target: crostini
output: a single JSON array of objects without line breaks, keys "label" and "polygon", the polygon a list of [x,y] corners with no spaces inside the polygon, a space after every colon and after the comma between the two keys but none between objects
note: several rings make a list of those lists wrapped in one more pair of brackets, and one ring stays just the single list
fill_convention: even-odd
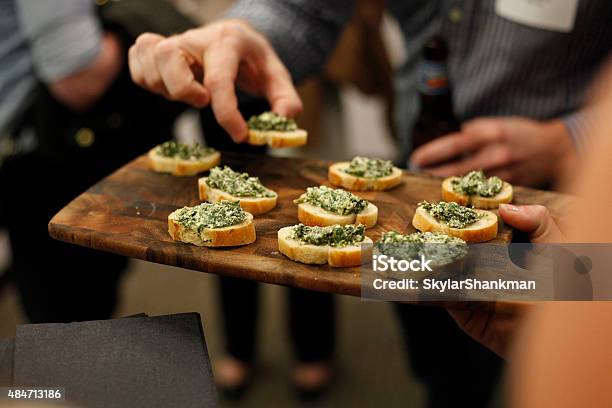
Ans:
[{"label": "crostini", "polygon": [[279,251],[293,261],[309,264],[328,264],[333,267],[345,267],[358,266],[371,259],[372,240],[364,235],[365,229],[364,225],[335,225],[323,227],[299,225],[281,228],[278,232],[278,241]]},{"label": "crostini", "polygon": [[468,252],[467,244],[463,239],[455,237],[439,232],[416,232],[408,234],[402,234],[395,231],[390,231],[382,234],[380,238],[376,241],[375,246],[380,253],[391,256],[397,259],[416,259],[422,255],[427,259],[431,260],[431,265],[436,266],[447,264],[465,256]]},{"label": "crostini", "polygon": [[355,191],[383,191],[391,189],[401,183],[402,171],[393,165],[391,161],[373,158],[369,158],[357,156],[349,162],[341,162],[331,165],[328,170],[328,177],[329,181],[332,185]]},{"label": "crostini", "polygon": [[304,146],[307,142],[308,134],[306,130],[298,128],[295,120],[277,114],[273,112],[265,112],[259,115],[253,116],[247,121],[248,129],[248,136],[247,143],[253,145],[268,145],[275,148],[292,147]]},{"label": "crostini", "polygon": [[238,201],[220,201],[216,203],[205,203],[192,207],[184,207],[176,210],[168,216],[168,230],[170,235],[174,240],[192,244],[198,246],[214,247],[235,246],[250,244],[256,240],[256,234],[252,215],[241,208]]},{"label": "crostini", "polygon": [[496,215],[489,211],[462,206],[454,202],[444,202],[432,203],[424,201],[419,204],[412,221],[413,226],[418,230],[422,232],[439,232],[462,239],[467,242],[483,242],[491,240],[497,236],[498,228],[498,219]]},{"label": "crostini", "polygon": [[448,202],[452,201],[462,205],[470,205],[476,208],[483,209],[491,209],[498,208],[500,203],[510,203],[513,198],[513,189],[512,185],[495,176],[487,178],[481,170],[476,171],[472,171],[461,177],[449,177],[442,181],[442,196],[443,200]]},{"label": "crostini", "polygon": [[[451,275],[455,276],[463,271],[468,250],[468,245],[464,240],[439,232],[416,232],[408,234],[402,234],[395,231],[390,231],[382,234],[380,238],[374,245],[376,255],[385,255],[394,259],[411,261],[420,258],[429,261],[429,265],[436,276]],[[406,277],[406,272],[396,271],[390,269],[376,272],[388,277],[402,279]],[[431,274],[426,271],[420,274],[415,271],[410,271],[410,278],[422,278]]]},{"label": "crostini", "polygon": [[208,177],[200,178],[198,182],[200,200],[212,202],[217,202],[222,200],[239,201],[242,208],[253,215],[259,215],[267,212],[271,210],[276,206],[278,197],[277,193],[269,189],[262,184],[258,177],[252,177],[247,173],[235,172],[229,166],[212,168]]},{"label": "crostini", "polygon": [[191,176],[206,171],[220,163],[221,159],[220,153],[215,149],[208,147],[203,147],[198,144],[190,145],[181,144],[173,140],[162,143],[155,147],[148,152],[148,157],[151,168],[156,172],[167,173],[177,176]]},{"label": "crostini", "polygon": [[362,224],[367,228],[373,227],[377,223],[378,213],[378,208],[373,204],[345,190],[332,188],[324,186],[318,187],[309,187],[307,191],[294,201],[298,206],[298,218],[300,222],[308,226],[320,226]]}]

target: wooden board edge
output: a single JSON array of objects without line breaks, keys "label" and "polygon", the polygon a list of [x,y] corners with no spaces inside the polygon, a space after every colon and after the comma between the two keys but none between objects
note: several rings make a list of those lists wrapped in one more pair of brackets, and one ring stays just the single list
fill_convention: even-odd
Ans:
[{"label": "wooden board edge", "polygon": [[88,229],[68,226],[56,223],[52,220],[48,225],[49,234],[53,239],[75,245],[153,263],[222,276],[245,279],[270,284],[287,287],[292,287],[307,290],[357,297],[361,297],[361,280],[355,285],[338,286],[334,281],[318,279],[317,286],[313,287],[293,279],[270,279],[271,274],[263,273],[259,276],[245,276],[244,270],[239,264],[225,265],[216,265],[212,267],[207,264],[203,267],[179,256],[176,260],[176,264],[172,265],[162,261],[159,257],[155,257],[148,247],[143,247],[139,253],[134,253],[134,246],[120,245],[114,244],[112,248],[105,244],[104,237],[100,237],[100,232]]}]

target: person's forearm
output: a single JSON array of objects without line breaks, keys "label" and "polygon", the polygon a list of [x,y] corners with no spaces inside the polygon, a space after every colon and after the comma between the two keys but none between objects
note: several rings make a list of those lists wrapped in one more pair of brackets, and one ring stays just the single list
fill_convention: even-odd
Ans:
[{"label": "person's forearm", "polygon": [[321,70],[329,55],[333,49],[344,25],[348,20],[353,12],[355,0],[336,0],[332,1],[318,0],[240,0],[226,13],[225,18],[238,18],[248,21],[253,27],[266,36],[291,74],[295,82],[299,82],[308,76]]},{"label": "person's forearm", "polygon": [[103,39],[101,48],[99,53],[95,60],[87,67],[77,72],[66,77],[49,83],[48,86],[50,92],[56,99],[75,111],[83,111],[89,108],[104,95],[118,76],[124,62],[124,55],[120,41],[116,35],[108,32]]},{"label": "person's forearm", "polygon": [[48,0],[44,2],[37,2],[29,0],[16,0],[20,31],[28,38],[32,60],[37,77],[48,86],[49,90],[59,101],[76,110],[86,109],[104,93],[116,77],[124,60],[118,40],[113,36],[104,34],[93,2],[80,0]]},{"label": "person's forearm", "polygon": [[32,61],[37,75],[41,80],[48,83],[64,78],[89,66],[99,55],[104,34],[95,11],[95,6],[93,2],[78,0],[47,0],[43,2],[39,2],[28,0],[16,0],[20,32],[27,37],[30,49]]}]

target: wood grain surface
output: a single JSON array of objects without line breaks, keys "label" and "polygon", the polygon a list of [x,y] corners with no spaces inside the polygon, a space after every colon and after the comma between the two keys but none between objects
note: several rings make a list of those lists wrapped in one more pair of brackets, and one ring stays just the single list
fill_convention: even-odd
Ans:
[{"label": "wood grain surface", "polygon": [[[153,262],[210,273],[254,280],[262,282],[355,296],[360,296],[360,268],[332,268],[328,266],[310,266],[291,261],[278,252],[277,231],[282,227],[298,223],[297,208],[293,201],[309,187],[327,183],[327,168],[330,163],[325,161],[278,158],[223,153],[223,162],[235,170],[244,171],[259,177],[264,184],[279,193],[278,205],[274,210],[255,219],[257,238],[255,243],[241,247],[221,249],[199,247],[173,241],[167,231],[167,215],[177,208],[199,204],[197,177],[177,177],[156,173],[150,170],[145,156],[138,158],[101,181],[75,199],[55,216],[49,223],[49,233],[56,239],[87,247]],[[357,194],[379,206],[379,221],[377,226],[366,232],[375,241],[383,231],[412,232],[411,220],[419,200],[440,200],[440,179],[405,173],[401,185],[387,192],[366,192]],[[560,214],[568,203],[567,197],[555,193],[516,187],[514,202],[519,204],[538,203],[548,206],[554,215]],[[509,243],[513,236],[511,228],[501,225],[499,234],[494,242]]]}]

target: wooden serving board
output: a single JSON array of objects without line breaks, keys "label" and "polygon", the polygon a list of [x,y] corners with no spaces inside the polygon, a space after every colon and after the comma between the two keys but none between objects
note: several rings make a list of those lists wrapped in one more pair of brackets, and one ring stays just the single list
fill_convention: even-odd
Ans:
[{"label": "wooden serving board", "polygon": [[[278,158],[274,157],[223,153],[223,162],[234,169],[258,176],[264,184],[279,193],[278,205],[274,210],[255,219],[257,239],[252,245],[232,248],[203,248],[173,241],[167,231],[167,215],[177,208],[199,204],[197,177],[176,177],[151,171],[145,156],[137,158],[98,183],[67,205],[49,222],[49,232],[55,239],[95,249],[153,262],[205,272],[312,290],[360,296],[360,268],[336,268],[306,265],[291,261],[278,252],[277,232],[281,227],[297,224],[297,207],[293,202],[307,187],[327,184],[327,169],[330,163],[325,161]],[[375,241],[383,231],[413,232],[411,222],[417,203],[422,200],[440,200],[440,179],[405,172],[401,185],[387,192],[366,192],[358,194],[379,207],[378,225],[366,232]],[[537,203],[548,206],[553,213],[558,214],[566,204],[565,196],[549,192],[517,187],[515,191],[515,202],[520,204]],[[502,225],[494,242],[507,243],[512,239],[512,229]]]}]

